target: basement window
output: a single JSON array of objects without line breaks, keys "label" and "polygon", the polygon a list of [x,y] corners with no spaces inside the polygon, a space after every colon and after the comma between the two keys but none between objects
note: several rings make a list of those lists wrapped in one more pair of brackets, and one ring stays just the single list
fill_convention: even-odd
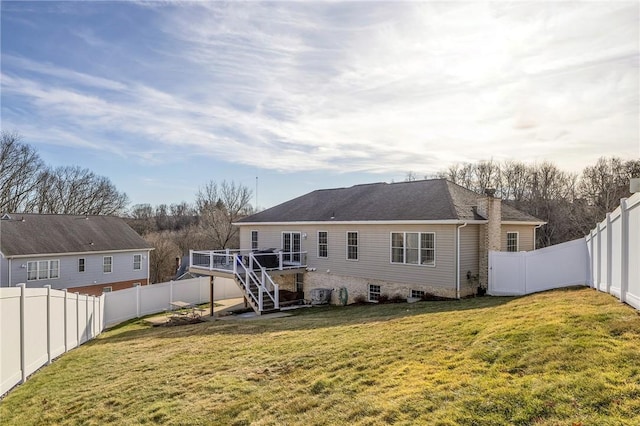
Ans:
[{"label": "basement window", "polygon": [[381,294],[381,289],[380,285],[375,285],[369,284],[368,289],[368,300],[371,301],[378,301]]},{"label": "basement window", "polygon": [[420,298],[420,299],[424,297],[425,296],[425,292],[424,291],[416,290],[411,290],[411,297],[414,298]]}]

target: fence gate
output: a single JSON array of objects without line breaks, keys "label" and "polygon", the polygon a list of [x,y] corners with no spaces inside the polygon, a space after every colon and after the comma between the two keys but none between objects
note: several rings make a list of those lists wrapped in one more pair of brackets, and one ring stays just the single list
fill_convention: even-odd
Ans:
[{"label": "fence gate", "polygon": [[576,240],[529,252],[489,252],[489,279],[488,294],[493,296],[522,295],[551,289],[577,285],[589,285],[590,281],[589,257],[586,240],[582,238]]}]

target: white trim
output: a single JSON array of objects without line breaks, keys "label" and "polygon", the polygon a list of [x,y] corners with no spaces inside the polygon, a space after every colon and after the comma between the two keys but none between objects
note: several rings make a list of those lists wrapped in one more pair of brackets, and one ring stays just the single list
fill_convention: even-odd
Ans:
[{"label": "white trim", "polygon": [[[329,231],[319,230],[317,232],[317,242],[316,246],[317,256],[318,259],[327,259],[328,257],[328,241]],[[320,256],[320,233],[322,232],[326,233],[326,249],[327,255],[325,256]]]},{"label": "white trim", "polygon": [[[133,270],[136,271],[141,271],[142,269],[142,254],[138,253],[133,255]],[[136,256],[139,256],[140,259],[138,263],[139,263],[139,267],[137,268],[135,267],[136,263],[136,259],[135,261]]]},{"label": "white trim", "polygon": [[[501,224],[504,225],[520,225],[524,226],[541,225],[547,224],[547,222],[541,221],[527,221],[529,222],[521,221],[502,221]],[[472,221],[468,223],[475,223]]]},{"label": "white trim", "polygon": [[[360,241],[359,236],[359,231],[346,231],[345,236],[346,237],[345,244],[345,260],[355,262],[359,261],[359,245]],[[349,256],[349,233],[355,233],[356,235],[356,255],[357,255],[355,259],[350,259]]]},{"label": "white trim", "polygon": [[[77,260],[77,273],[82,274],[86,272],[86,257],[78,257]],[[80,271],[80,263],[81,259],[83,261],[82,264],[83,269],[84,270]]]},{"label": "white trim", "polygon": [[[505,251],[508,252],[519,252],[519,241],[520,243],[519,235],[519,231],[507,231],[506,234],[506,242]],[[516,250],[514,251],[510,251],[509,248],[509,234],[516,234]]]},{"label": "white trim", "polygon": [[[389,231],[389,258],[390,264],[395,265],[419,266],[422,267],[436,267],[436,231]],[[407,250],[406,237],[407,234],[418,234],[418,263],[406,263],[406,254]],[[422,234],[433,234],[433,263],[421,263],[422,241]],[[393,262],[393,234],[403,234],[403,262]],[[429,248],[424,250],[430,250]]]},{"label": "white trim", "polygon": [[148,253],[156,248],[145,248],[143,249],[134,249],[118,250],[96,251],[79,252],[57,253],[37,253],[21,255],[6,256],[7,259],[29,258],[48,257],[73,256],[84,255],[101,255],[113,253],[121,253],[138,252],[143,251]]},{"label": "white trim", "polygon": [[[111,274],[113,271],[113,256],[103,256],[103,274]],[[110,258],[111,260],[110,265],[110,269],[107,273],[105,270],[105,260],[106,258]]]},{"label": "white trim", "polygon": [[[250,233],[250,240],[251,250],[258,250],[259,248],[259,231],[257,230],[251,230]],[[256,246],[254,249],[253,244],[253,235],[254,231],[256,234]]]},{"label": "white trim", "polygon": [[382,294],[382,286],[378,284],[368,284],[367,287],[367,300],[370,302],[378,302],[378,299],[371,299],[371,287],[374,286],[378,287],[378,296],[379,298]]},{"label": "white trim", "polygon": [[[40,259],[38,260],[27,261],[27,281],[38,281],[60,279],[60,259]],[[36,278],[32,279],[29,279],[29,264],[33,264],[31,263],[36,263],[36,268],[35,270],[36,274]],[[46,277],[40,279],[40,262],[47,262],[46,273]],[[57,262],[57,271],[58,275],[55,277],[50,276],[51,268],[51,262]]]},{"label": "white trim", "polygon": [[[293,226],[316,225],[328,226],[331,225],[459,225],[464,223],[475,224],[487,224],[488,220],[466,220],[450,219],[448,220],[392,220],[352,221],[301,221],[279,222],[234,222],[233,225],[238,226],[263,226],[267,225],[271,226],[275,225],[282,226]],[[536,224],[541,222],[512,222],[515,224]],[[502,222],[505,225],[510,223]]]}]

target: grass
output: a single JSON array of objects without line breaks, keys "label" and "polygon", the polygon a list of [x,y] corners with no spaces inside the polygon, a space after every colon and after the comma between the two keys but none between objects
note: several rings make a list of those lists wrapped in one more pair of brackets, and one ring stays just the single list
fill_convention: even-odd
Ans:
[{"label": "grass", "polygon": [[150,328],[137,320],[108,331],[40,371],[0,402],[0,423],[4,425],[80,424],[87,425],[117,424],[314,425],[372,425],[395,424],[465,425],[640,425],[640,317],[636,311],[607,295],[586,288],[542,293],[521,298],[482,298],[448,302],[319,308],[298,311],[294,317],[268,320],[206,323],[172,328]]}]

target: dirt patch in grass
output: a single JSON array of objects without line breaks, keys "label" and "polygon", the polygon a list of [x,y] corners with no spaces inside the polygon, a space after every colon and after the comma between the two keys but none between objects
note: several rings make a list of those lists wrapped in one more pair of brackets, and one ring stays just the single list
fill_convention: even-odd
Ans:
[{"label": "dirt patch in grass", "polygon": [[541,425],[571,424],[594,425],[639,424],[640,412],[640,315],[610,296],[586,288],[537,294],[520,298],[482,298],[453,301],[344,307],[324,307],[294,311],[292,317],[246,322],[212,322],[169,328],[153,328],[137,321],[107,331],[97,339],[65,355],[34,375],[30,381],[11,392],[0,405],[0,424],[135,424],[322,425],[326,424]]}]

